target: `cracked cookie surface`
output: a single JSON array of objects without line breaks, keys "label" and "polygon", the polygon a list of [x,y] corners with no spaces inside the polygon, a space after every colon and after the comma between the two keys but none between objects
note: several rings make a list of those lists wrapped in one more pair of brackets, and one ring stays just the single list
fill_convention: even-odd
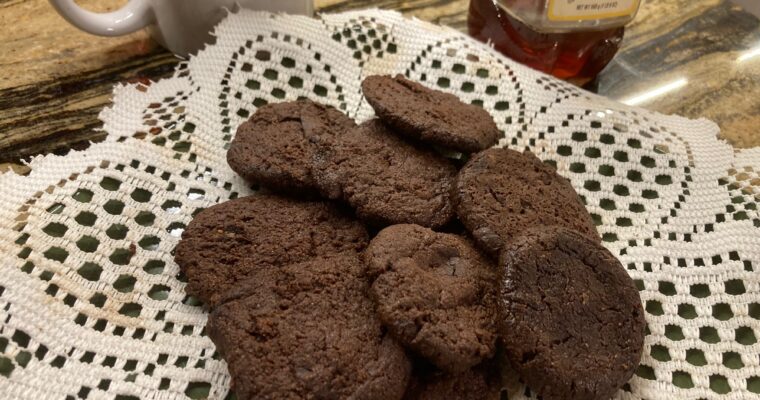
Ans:
[{"label": "cracked cookie surface", "polygon": [[351,251],[362,251],[367,244],[368,234],[361,223],[328,201],[306,201],[271,195],[252,195],[212,206],[197,214],[184,231],[181,240],[175,250],[175,260],[188,280],[186,293],[199,298],[212,308],[236,282],[246,279],[254,269],[278,267],[306,260],[313,257]]},{"label": "cracked cookie surface", "polygon": [[457,215],[481,247],[492,256],[497,257],[502,246],[528,227],[559,225],[577,230],[596,240],[600,240],[594,224],[582,201],[568,180],[557,174],[553,168],[544,164],[532,153],[522,153],[503,148],[486,150],[474,155],[458,173],[452,195]]},{"label": "cracked cookie surface", "polygon": [[499,364],[491,360],[463,372],[453,373],[437,372],[425,374],[420,374],[415,371],[403,400],[447,400],[451,399],[464,400],[499,400],[507,398],[506,394],[507,390],[502,380]]},{"label": "cracked cookie surface", "polygon": [[419,141],[466,153],[479,151],[494,146],[503,135],[498,129],[491,115],[481,107],[464,103],[457,97],[452,94],[430,89],[399,74],[395,76],[385,75],[368,76],[362,83],[363,94],[381,120],[403,135]]},{"label": "cracked cookie surface", "polygon": [[403,350],[382,328],[367,294],[367,284],[363,276],[363,268],[356,252],[317,258],[276,269],[253,269],[248,281],[241,282],[231,289],[221,303],[209,316],[208,329],[209,335],[227,362],[238,399],[337,399],[398,400],[403,396],[411,371],[411,365]]},{"label": "cracked cookie surface", "polygon": [[372,119],[340,137],[333,146],[324,146],[316,157],[319,174],[316,178],[318,185],[325,196],[332,199],[341,198],[354,208],[358,217],[369,224],[381,226],[400,223],[411,223],[431,227],[439,227],[447,223],[454,215],[450,199],[450,190],[456,170],[448,161],[431,150],[416,147],[395,135],[377,119]]},{"label": "cracked cookie surface", "polygon": [[528,230],[503,251],[500,262],[503,272],[499,299],[504,315],[499,324],[507,354],[512,364],[529,387],[548,400],[609,399],[632,375],[640,360],[646,324],[638,292],[633,282],[617,259],[603,247],[577,232],[562,227],[538,227]]},{"label": "cracked cookie surface", "polygon": [[466,370],[494,354],[496,341],[496,278],[495,267],[469,240],[453,234],[439,233],[417,225],[395,225],[382,230],[372,241],[364,255],[369,277],[374,279],[371,286],[371,294],[377,305],[377,312],[382,322],[400,343],[425,358],[443,370],[457,372]]},{"label": "cracked cookie surface", "polygon": [[240,125],[227,153],[227,161],[231,168],[249,182],[260,184],[279,191],[292,193],[315,190],[313,157],[316,147],[320,145],[327,145],[348,130],[354,129],[356,125],[352,119],[333,107],[308,100],[293,101],[266,105],[258,109],[249,120]]}]

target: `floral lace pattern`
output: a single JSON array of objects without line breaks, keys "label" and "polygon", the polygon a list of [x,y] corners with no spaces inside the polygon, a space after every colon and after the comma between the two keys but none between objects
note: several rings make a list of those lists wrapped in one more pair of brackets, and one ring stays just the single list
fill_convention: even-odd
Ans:
[{"label": "floral lace pattern", "polygon": [[[649,325],[640,368],[617,397],[623,399],[743,399],[760,396],[760,211],[760,148],[737,151],[715,137],[719,129],[708,120],[693,121],[620,105],[519,65],[454,30],[404,18],[394,12],[364,11],[310,18],[243,11],[230,16],[216,28],[216,42],[182,65],[173,77],[152,84],[116,87],[113,106],[101,113],[108,139],[81,152],[35,158],[29,177],[0,174],[0,385],[8,398],[37,399],[84,398],[91,399],[226,398],[230,381],[225,364],[204,332],[206,315],[197,300],[184,294],[184,281],[171,254],[186,224],[204,207],[253,192],[226,164],[225,152],[236,127],[263,104],[305,97],[336,106],[361,122],[374,114],[359,91],[362,77],[373,74],[404,74],[429,86],[453,93],[488,110],[506,135],[499,145],[532,150],[570,180],[584,199],[608,248],[617,255],[639,288]],[[534,398],[528,388],[517,387],[509,398]]]}]

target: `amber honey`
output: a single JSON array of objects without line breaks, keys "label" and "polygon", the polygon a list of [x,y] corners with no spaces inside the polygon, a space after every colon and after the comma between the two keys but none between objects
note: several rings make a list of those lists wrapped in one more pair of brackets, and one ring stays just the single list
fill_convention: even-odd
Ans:
[{"label": "amber honey", "polygon": [[562,32],[553,32],[531,26],[519,20],[512,11],[528,10],[534,13],[545,12],[547,2],[540,0],[471,0],[468,18],[468,27],[470,35],[482,41],[492,43],[496,49],[516,61],[581,86],[593,80],[598,74],[612,59],[618,50],[624,34],[624,26],[600,29],[586,26],[574,28],[564,27]]}]

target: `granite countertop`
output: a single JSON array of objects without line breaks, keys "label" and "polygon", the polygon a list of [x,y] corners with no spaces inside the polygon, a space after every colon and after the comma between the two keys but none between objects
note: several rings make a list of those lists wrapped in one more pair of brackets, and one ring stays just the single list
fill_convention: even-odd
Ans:
[{"label": "granite countertop", "polygon": [[[97,115],[109,102],[113,84],[153,80],[169,75],[180,60],[156,44],[144,31],[117,38],[95,37],[79,31],[56,14],[46,0],[0,1],[0,22],[5,27],[0,34],[0,129],[0,172],[10,168],[20,173],[28,173],[28,168],[19,164],[19,160],[40,153],[61,153],[86,147],[88,142],[104,137]],[[674,113],[693,118],[705,117],[714,120],[721,128],[721,135],[736,147],[752,147],[760,144],[760,19],[730,0],[647,0],[636,19],[628,28],[621,51],[599,78],[597,93],[667,114]],[[315,0],[319,12],[333,12],[370,7],[399,10],[405,14],[466,30],[468,0],[367,0],[359,2],[344,0]],[[91,10],[106,11],[118,8],[125,0],[84,0],[78,2]],[[758,8],[753,0],[733,0]]]}]

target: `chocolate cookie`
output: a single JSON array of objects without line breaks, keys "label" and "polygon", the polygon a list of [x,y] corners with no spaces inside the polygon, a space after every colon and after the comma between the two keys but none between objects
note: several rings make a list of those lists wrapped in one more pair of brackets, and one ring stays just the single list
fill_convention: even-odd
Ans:
[{"label": "chocolate cookie", "polygon": [[257,183],[280,191],[295,192],[315,189],[312,168],[314,147],[317,140],[324,143],[346,130],[355,128],[355,122],[333,107],[312,102],[308,100],[300,100],[266,105],[258,109],[250,119],[239,127],[227,153],[228,163],[233,170],[250,182]]},{"label": "chocolate cookie", "polygon": [[448,222],[453,215],[449,192],[456,170],[447,160],[429,150],[420,149],[394,135],[378,120],[370,120],[360,125],[357,129],[340,136],[334,146],[326,146],[317,154],[316,163],[319,173],[316,180],[323,194],[332,199],[341,198],[356,209],[357,216],[370,224],[383,225],[398,223],[413,223],[430,227],[439,227]]},{"label": "chocolate cookie", "polygon": [[208,328],[209,335],[227,363],[238,399],[401,399],[412,369],[401,346],[385,334],[374,312],[372,303],[366,295],[367,283],[362,277],[362,266],[355,252],[320,258],[275,269],[253,268],[248,280],[237,285],[209,317]]},{"label": "chocolate cookie", "polygon": [[575,229],[596,241],[600,240],[594,224],[578,195],[568,180],[558,175],[554,169],[542,163],[536,156],[529,152],[521,153],[506,149],[490,149],[474,155],[460,171],[455,181],[453,199],[457,215],[481,247],[493,256],[497,256],[501,247],[529,227],[559,225]]},{"label": "chocolate cookie", "polygon": [[464,152],[475,152],[494,146],[503,135],[498,129],[489,113],[480,107],[463,103],[454,95],[431,89],[407,79],[402,75],[394,76],[368,76],[362,83],[363,94],[378,116],[384,123],[392,127],[399,133],[420,141]]},{"label": "chocolate cookie", "polygon": [[438,233],[418,225],[394,225],[383,230],[372,240],[364,255],[368,275],[375,278],[371,286],[371,294],[377,305],[377,312],[382,322],[399,342],[444,370],[456,372],[465,370],[494,355],[496,340],[496,267],[467,240],[452,234]]},{"label": "chocolate cookie", "polygon": [[508,357],[527,385],[547,400],[608,400],[631,377],[639,362],[642,350],[646,324],[638,292],[630,278],[618,260],[601,245],[575,231],[560,227],[537,227],[526,231],[502,252],[500,263],[504,269],[503,285],[500,294],[500,301],[504,316],[500,328]]},{"label": "chocolate cookie", "polygon": [[175,260],[189,281],[185,292],[197,297],[212,307],[236,282],[244,279],[256,269],[281,266],[306,260],[313,257],[348,251],[353,252],[363,250],[368,240],[367,232],[361,224],[328,202],[320,201],[302,201],[271,195],[254,195],[218,204],[200,212],[188,225],[175,251]]},{"label": "chocolate cookie", "polygon": [[458,373],[436,373],[424,376],[413,376],[410,384],[404,396],[404,400],[447,400],[451,399],[464,400],[501,400],[503,392],[507,391],[502,383],[497,364],[489,363]]}]

